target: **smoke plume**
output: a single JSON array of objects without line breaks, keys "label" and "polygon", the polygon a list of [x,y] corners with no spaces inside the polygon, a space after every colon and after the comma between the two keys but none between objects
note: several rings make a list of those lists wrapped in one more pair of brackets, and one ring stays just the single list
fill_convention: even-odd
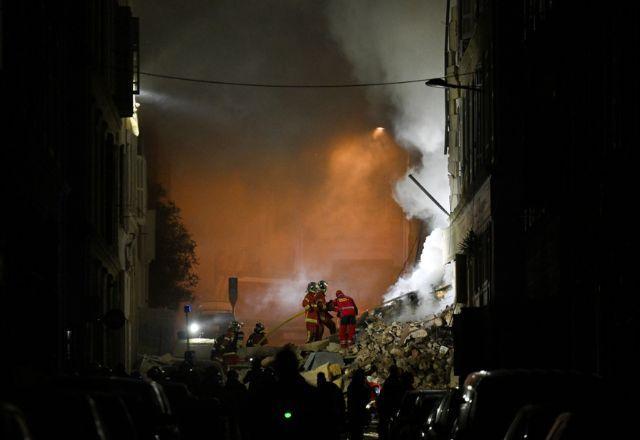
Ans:
[{"label": "smoke plume", "polygon": [[[448,207],[449,193],[447,174],[447,159],[443,152],[444,105],[442,91],[431,89],[419,83],[370,89],[367,96],[377,107],[387,107],[391,118],[394,139],[416,157],[407,173],[395,184],[394,196],[409,218],[418,218],[428,223],[431,232],[424,244],[420,261],[403,275],[388,290],[384,297],[388,300],[409,292],[419,292],[421,306],[416,313],[423,314],[434,313],[452,301],[451,297],[439,302],[433,299],[433,288],[451,279],[450,268],[444,265],[444,229],[448,225],[446,216],[408,179],[408,174],[413,174],[443,206]],[[332,34],[352,64],[354,75],[361,81],[397,81],[441,76],[443,71],[443,48],[445,1],[335,0],[327,9]]]}]

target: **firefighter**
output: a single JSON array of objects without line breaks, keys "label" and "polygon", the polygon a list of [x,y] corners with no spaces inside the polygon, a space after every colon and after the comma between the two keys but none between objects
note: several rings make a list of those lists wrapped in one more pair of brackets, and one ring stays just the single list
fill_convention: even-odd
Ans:
[{"label": "firefighter", "polygon": [[310,282],[307,287],[306,294],[303,300],[302,305],[305,311],[305,321],[307,332],[307,343],[316,341],[320,339],[320,329],[322,328],[319,322],[318,315],[317,293],[318,291],[316,282]]},{"label": "firefighter", "polygon": [[232,345],[233,351],[236,351],[238,347],[242,346],[244,342],[244,332],[242,329],[243,323],[237,321],[233,321],[232,324],[233,341]]},{"label": "firefighter", "polygon": [[247,347],[260,346],[268,344],[265,332],[265,326],[261,322],[257,322],[255,326],[252,334],[248,337],[246,345]]},{"label": "firefighter", "polygon": [[[241,329],[242,324],[234,320],[229,325],[224,335],[223,335],[216,339],[214,346],[214,351],[218,354],[224,354],[236,352],[239,343],[241,343],[244,335]],[[213,359],[213,352],[212,357]]]},{"label": "firefighter", "polygon": [[328,282],[322,280],[317,283],[318,289],[317,299],[320,328],[320,339],[326,326],[329,330],[331,335],[335,334],[337,331],[336,325],[329,311],[333,310],[333,301],[326,302],[326,294],[328,287]]},{"label": "firefighter", "polygon": [[346,354],[353,345],[354,341],[356,321],[356,317],[358,313],[357,307],[354,300],[350,297],[344,294],[341,290],[336,290],[336,298],[333,306],[340,320],[339,338],[342,351]]},{"label": "firefighter", "polygon": [[222,355],[229,351],[229,348],[233,339],[231,331],[231,327],[229,326],[223,335],[218,336],[220,337],[215,338],[213,348],[211,351],[211,358],[212,360],[217,357]]}]

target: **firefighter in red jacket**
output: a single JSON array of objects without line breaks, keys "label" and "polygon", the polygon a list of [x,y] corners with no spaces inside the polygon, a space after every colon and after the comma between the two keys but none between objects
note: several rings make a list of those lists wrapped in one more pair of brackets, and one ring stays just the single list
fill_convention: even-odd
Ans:
[{"label": "firefighter in red jacket", "polygon": [[307,343],[316,341],[320,339],[320,332],[321,326],[319,322],[318,306],[317,301],[317,284],[314,282],[310,282],[307,287],[306,295],[303,300],[302,305],[305,311],[305,321],[307,332]]},{"label": "firefighter in red jacket", "polygon": [[267,345],[268,341],[265,332],[265,326],[261,322],[257,322],[252,333],[247,340],[246,346],[249,347]]},{"label": "firefighter in red jacket", "polygon": [[331,335],[335,334],[337,331],[336,325],[329,311],[333,310],[333,301],[327,302],[325,297],[328,287],[328,282],[322,280],[317,283],[318,289],[317,296],[318,312],[318,316],[320,327],[319,333],[321,339],[324,331],[324,327],[328,328]]},{"label": "firefighter in red jacket", "polygon": [[350,297],[344,294],[341,290],[336,290],[336,298],[333,303],[333,307],[340,319],[340,325],[339,336],[341,348],[345,354],[354,343],[356,321],[356,317],[358,313],[357,307],[354,300]]}]

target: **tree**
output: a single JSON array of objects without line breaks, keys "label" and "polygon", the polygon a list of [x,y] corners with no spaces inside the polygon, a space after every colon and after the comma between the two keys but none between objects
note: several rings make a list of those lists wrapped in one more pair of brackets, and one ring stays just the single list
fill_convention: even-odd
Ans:
[{"label": "tree", "polygon": [[195,267],[198,263],[195,251],[196,243],[183,223],[180,210],[173,201],[167,198],[166,192],[162,186],[156,185],[150,190],[150,199],[156,212],[156,257],[150,264],[149,283],[149,307],[163,307],[176,310],[182,301],[191,301],[199,279],[195,271]]}]

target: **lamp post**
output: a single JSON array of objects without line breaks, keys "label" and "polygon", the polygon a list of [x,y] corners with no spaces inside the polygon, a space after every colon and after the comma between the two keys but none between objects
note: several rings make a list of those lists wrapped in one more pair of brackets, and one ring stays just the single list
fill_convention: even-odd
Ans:
[{"label": "lamp post", "polygon": [[430,194],[426,189],[413,175],[409,174],[408,177],[429,197],[431,201],[435,204],[449,217],[450,213]]},{"label": "lamp post", "polygon": [[481,91],[481,88],[476,86],[470,86],[458,84],[454,84],[447,82],[442,78],[433,78],[425,82],[425,86],[426,85],[430,87],[443,88],[448,88],[468,90],[475,91]]},{"label": "lamp post", "polygon": [[184,306],[185,317],[186,319],[186,337],[187,335],[186,343],[187,353],[190,352],[190,337],[189,332],[190,334],[189,323],[189,314],[192,310],[191,305],[188,304]]}]

